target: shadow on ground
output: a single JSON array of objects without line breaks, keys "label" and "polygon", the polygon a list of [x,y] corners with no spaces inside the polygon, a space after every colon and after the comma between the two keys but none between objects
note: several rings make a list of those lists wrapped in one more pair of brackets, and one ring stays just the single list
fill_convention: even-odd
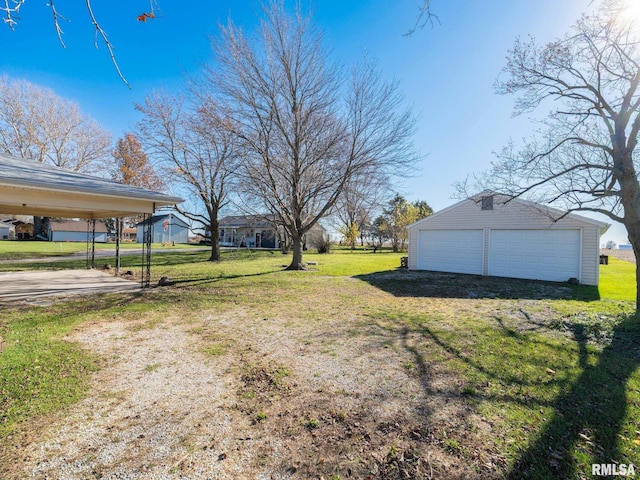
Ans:
[{"label": "shadow on ground", "polygon": [[565,283],[547,282],[484,276],[422,271],[411,271],[403,269],[398,269],[394,271],[385,271],[361,275],[355,277],[368,283],[397,297],[469,298],[528,299],[571,299],[585,301],[596,301],[600,299],[598,288],[584,285],[576,286]]}]

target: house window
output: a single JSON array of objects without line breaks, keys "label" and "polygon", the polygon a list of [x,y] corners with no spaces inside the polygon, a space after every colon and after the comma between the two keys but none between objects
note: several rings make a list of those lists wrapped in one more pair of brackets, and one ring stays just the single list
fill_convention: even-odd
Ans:
[{"label": "house window", "polygon": [[493,196],[486,196],[488,197],[483,197],[481,201],[481,210],[493,210]]}]

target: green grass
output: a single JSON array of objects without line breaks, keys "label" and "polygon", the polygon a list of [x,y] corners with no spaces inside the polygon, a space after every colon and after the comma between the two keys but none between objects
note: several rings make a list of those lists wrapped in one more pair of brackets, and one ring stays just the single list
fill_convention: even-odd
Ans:
[{"label": "green grass", "polygon": [[96,360],[90,353],[82,350],[77,344],[60,339],[74,326],[85,318],[83,305],[71,303],[47,312],[42,309],[36,309],[32,312],[19,312],[4,317],[0,322],[0,334],[4,343],[0,358],[0,439],[5,438],[20,422],[64,408],[82,398],[88,385],[89,374],[97,368]]},{"label": "green grass", "polygon": [[599,290],[601,298],[616,301],[635,301],[636,293],[636,283],[635,278],[636,268],[635,264],[617,259],[609,256],[609,265],[602,265],[600,269],[600,281]]},{"label": "green grass", "polygon": [[[64,242],[30,241],[0,240],[0,260],[9,260],[66,256],[76,253],[84,253],[88,250],[85,242]],[[164,246],[161,244],[152,244],[152,248],[171,250],[172,249],[196,247],[201,247],[200,245],[184,244],[179,244],[175,246]],[[122,242],[120,247],[123,249],[138,249],[142,248],[142,244],[136,243]],[[115,243],[95,243],[96,250],[111,249],[116,249]]]},{"label": "green grass", "polygon": [[[397,368],[422,381],[425,397],[444,387],[443,393],[491,426],[488,434],[466,429],[465,418],[452,419],[459,427],[432,433],[434,442],[461,462],[474,462],[473,451],[494,452],[505,459],[500,474],[506,479],[527,478],[533,479],[590,477],[590,463],[640,463],[640,350],[640,321],[632,315],[635,298],[635,265],[612,258],[601,269],[601,287],[573,287],[518,281],[502,282],[459,275],[454,286],[418,278],[398,268],[402,254],[339,250],[327,255],[305,254],[305,261],[319,262],[306,272],[283,272],[291,257],[277,252],[225,251],[221,263],[207,263],[208,252],[181,252],[153,256],[153,281],[165,275],[175,282],[175,286],[155,289],[140,297],[98,296],[93,303],[69,302],[45,308],[7,310],[0,321],[0,333],[4,346],[0,358],[0,442],[21,423],[71,405],[85,394],[88,377],[98,363],[92,355],[61,337],[82,322],[116,317],[152,327],[167,313],[186,318],[206,310],[224,312],[239,309],[260,312],[261,319],[293,312],[311,325],[346,318],[345,311],[358,317],[351,330],[354,336],[370,336],[371,345],[381,342],[405,356]],[[260,385],[285,386],[293,372],[279,365],[246,366],[246,403]],[[211,340],[200,347],[200,351],[215,357],[233,352],[232,343]],[[455,384],[434,387],[428,384],[433,365],[457,379]],[[314,412],[301,421],[308,430],[324,428],[322,412]],[[124,269],[139,266],[140,258],[122,257]],[[300,334],[301,348],[322,342]],[[193,335],[205,335],[207,326],[193,325]],[[23,268],[52,268],[52,264],[36,263]],[[256,423],[267,418],[262,410],[255,410]],[[478,295],[480,282],[491,295]],[[536,323],[537,316],[549,319],[548,323]],[[155,371],[157,365],[146,365],[145,372]],[[83,266],[83,261],[64,265]]]}]

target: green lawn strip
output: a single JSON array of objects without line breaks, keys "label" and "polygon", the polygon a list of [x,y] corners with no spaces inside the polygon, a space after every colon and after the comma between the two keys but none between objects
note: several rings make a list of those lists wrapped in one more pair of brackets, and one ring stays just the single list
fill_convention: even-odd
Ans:
[{"label": "green lawn strip", "polygon": [[600,286],[599,284],[600,297],[615,301],[635,301],[636,293],[636,283],[635,279],[636,265],[630,262],[624,261],[613,257],[609,257],[609,265],[600,265]]},{"label": "green lawn strip", "polygon": [[[87,244],[83,242],[66,242],[30,241],[0,240],[0,260],[11,260],[33,258],[40,258],[72,255],[76,253],[85,253],[87,250]],[[161,250],[168,250],[190,248],[198,247],[203,249],[203,245],[188,244],[164,245],[158,243],[154,243],[151,248]],[[142,249],[142,244],[138,243],[123,242],[120,246],[121,250]],[[108,243],[95,243],[96,250],[115,250],[116,246],[112,241]]]},{"label": "green lawn strip", "polygon": [[5,343],[0,358],[0,438],[4,438],[19,423],[33,417],[51,412],[72,404],[82,397],[88,385],[89,374],[97,368],[96,358],[74,343],[60,339],[74,326],[84,319],[84,315],[78,312],[78,304],[68,304],[60,308],[54,308],[49,311],[36,307],[29,312],[23,310],[7,313],[3,316],[1,334]]}]

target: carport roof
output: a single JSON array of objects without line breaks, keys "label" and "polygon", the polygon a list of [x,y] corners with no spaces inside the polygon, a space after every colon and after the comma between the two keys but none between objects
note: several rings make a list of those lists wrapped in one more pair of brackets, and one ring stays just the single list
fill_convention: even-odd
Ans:
[{"label": "carport roof", "polygon": [[183,202],[181,198],[167,195],[142,188],[121,184],[113,181],[36,162],[0,154],[0,213],[48,216],[68,218],[105,218],[122,217],[145,213],[153,213],[158,207],[172,205]]}]

